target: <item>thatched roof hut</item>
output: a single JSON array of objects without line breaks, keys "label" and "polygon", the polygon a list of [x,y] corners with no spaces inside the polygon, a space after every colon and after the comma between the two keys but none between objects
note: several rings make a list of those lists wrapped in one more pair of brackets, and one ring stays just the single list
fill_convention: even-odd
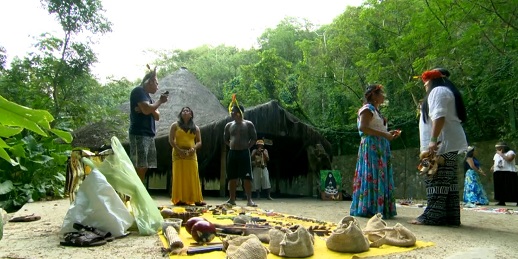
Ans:
[{"label": "thatched roof hut", "polygon": [[[316,162],[311,161],[316,146],[321,145],[324,149],[328,159],[332,158],[332,148],[330,143],[312,127],[304,123],[283,108],[275,100],[270,102],[247,109],[245,108],[245,119],[249,120],[255,125],[258,137],[272,140],[273,145],[265,147],[269,150],[270,161],[268,166],[271,178],[278,184],[281,180],[291,180],[299,176],[306,176],[321,165],[312,165]],[[225,177],[225,159],[228,148],[225,144],[223,138],[224,126],[232,120],[227,114],[227,117],[211,123],[200,126],[202,141],[202,148],[197,152],[199,167],[200,177],[206,180],[220,180],[220,194],[223,195],[226,186]],[[168,142],[168,137],[164,135],[156,138],[157,150],[159,154],[159,168],[169,168],[168,173],[172,166],[171,157],[171,148]],[[272,186],[277,192],[282,192],[278,186]]]},{"label": "thatched roof hut", "polygon": [[128,133],[129,123],[128,116],[122,116],[119,114],[112,117],[104,119],[104,120],[86,125],[76,130],[72,133],[73,137],[72,146],[74,147],[90,149],[92,151],[100,151],[109,148],[111,145],[111,137],[116,136],[123,143],[128,142]]},{"label": "thatched roof hut", "polygon": [[[225,158],[228,147],[224,144],[223,135],[225,125],[232,120],[229,115],[227,110],[207,88],[200,84],[193,74],[186,69],[181,69],[159,81],[159,92],[169,91],[169,101],[160,107],[161,119],[157,126],[157,135],[155,139],[157,148],[158,171],[170,175],[172,166],[171,154],[172,150],[168,140],[169,126],[176,120],[181,108],[185,106],[191,107],[194,112],[194,121],[200,127],[202,139],[202,147],[198,152],[200,176],[207,180],[213,180],[220,179],[220,189],[225,190]],[[256,127],[258,138],[272,139],[273,145],[267,147],[271,158],[268,166],[271,178],[278,180],[285,179],[289,180],[299,176],[305,176],[310,172],[316,170],[312,158],[316,146],[320,145],[325,156],[330,159],[332,155],[331,144],[312,127],[302,122],[296,117],[283,108],[275,101],[249,108],[245,108],[245,119],[252,121]],[[76,135],[76,139],[87,139],[91,137],[86,130],[78,130],[82,135]],[[104,140],[109,141],[112,131],[104,136]],[[129,113],[129,104],[125,104],[124,110]],[[89,128],[100,128],[100,125],[90,126]],[[127,130],[126,126],[124,136],[127,141]],[[158,94],[152,98],[158,99]],[[88,145],[81,145],[87,147],[94,148]]]}]

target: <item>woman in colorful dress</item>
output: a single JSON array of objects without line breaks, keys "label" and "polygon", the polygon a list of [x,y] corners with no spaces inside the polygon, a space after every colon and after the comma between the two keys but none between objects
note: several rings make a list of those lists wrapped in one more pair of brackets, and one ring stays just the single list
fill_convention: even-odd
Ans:
[{"label": "woman in colorful dress", "polygon": [[467,150],[467,140],[461,123],[467,119],[467,113],[460,92],[448,78],[449,72],[444,69],[433,69],[423,73],[421,77],[426,93],[421,109],[419,121],[420,143],[420,151],[442,157],[443,162],[439,163],[436,174],[426,176],[425,182],[427,197],[427,205],[424,212],[416,219],[409,222],[413,224],[460,226],[461,222],[460,217],[460,202],[457,169],[457,161],[458,153]]},{"label": "woman in colorful dress", "polygon": [[202,206],[207,204],[203,200],[200,181],[198,171],[198,164],[196,152],[202,146],[200,129],[195,124],[193,120],[194,116],[193,111],[188,107],[184,107],[178,115],[178,121],[173,123],[170,128],[169,141],[173,148],[172,157],[173,164],[172,173],[172,203],[179,206],[186,205],[191,205]]},{"label": "woman in colorful dress", "polygon": [[364,94],[365,102],[358,112],[357,124],[361,140],[358,152],[358,156],[353,183],[353,191],[350,212],[351,216],[370,217],[378,213],[382,213],[384,219],[392,218],[397,215],[394,193],[394,186],[392,165],[391,160],[390,141],[399,136],[400,132],[396,130],[388,131],[386,119],[380,114],[379,107],[385,99],[382,85],[369,85]]},{"label": "woman in colorful dress", "polygon": [[465,175],[463,201],[467,207],[472,207],[475,205],[488,205],[489,203],[486,193],[481,182],[480,181],[479,174],[486,176],[485,172],[483,170],[480,166],[480,163],[476,157],[478,152],[474,146],[469,146],[467,150],[466,156],[464,161]]}]

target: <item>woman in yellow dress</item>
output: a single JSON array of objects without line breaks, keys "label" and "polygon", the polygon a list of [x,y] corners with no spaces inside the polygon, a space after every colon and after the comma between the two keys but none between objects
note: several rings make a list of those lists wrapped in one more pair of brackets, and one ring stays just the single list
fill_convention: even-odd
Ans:
[{"label": "woman in yellow dress", "polygon": [[170,144],[173,148],[172,157],[172,203],[176,205],[190,205],[203,206],[207,204],[203,200],[198,170],[198,166],[196,150],[202,147],[200,128],[193,122],[194,115],[193,111],[188,107],[184,107],[178,115],[178,121],[173,123],[170,128],[169,139]]}]

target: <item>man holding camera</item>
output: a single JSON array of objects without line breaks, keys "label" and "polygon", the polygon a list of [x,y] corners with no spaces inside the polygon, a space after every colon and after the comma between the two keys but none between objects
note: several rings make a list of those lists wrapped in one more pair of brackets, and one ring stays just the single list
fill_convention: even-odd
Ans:
[{"label": "man holding camera", "polygon": [[152,71],[148,65],[149,71],[142,80],[141,84],[132,90],[130,96],[130,124],[129,131],[130,153],[130,157],[136,169],[138,175],[143,183],[148,168],[157,168],[156,148],[154,139],[156,134],[155,121],[160,120],[160,114],[158,108],[164,103],[168,102],[168,92],[161,93],[159,100],[155,102],[151,99],[150,94],[155,94],[158,90],[158,81],[156,71],[156,66]]},{"label": "man holding camera", "polygon": [[261,189],[266,191],[268,200],[273,200],[270,195],[271,187],[269,177],[269,173],[266,165],[269,160],[269,156],[268,152],[264,147],[264,140],[257,140],[256,144],[257,148],[252,151],[251,155],[253,170],[253,188],[257,193],[257,198],[260,198]]}]

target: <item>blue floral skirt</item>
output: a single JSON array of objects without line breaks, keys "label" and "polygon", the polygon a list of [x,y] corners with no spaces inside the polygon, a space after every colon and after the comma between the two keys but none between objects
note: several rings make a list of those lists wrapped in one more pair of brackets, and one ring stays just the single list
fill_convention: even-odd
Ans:
[{"label": "blue floral skirt", "polygon": [[352,201],[350,209],[350,216],[371,217],[377,213],[381,213],[384,219],[391,218],[397,214],[394,193],[394,185],[390,146],[389,142],[386,138],[371,136],[363,136],[360,143],[355,173],[353,183],[353,188]]},{"label": "blue floral skirt", "polygon": [[464,186],[463,201],[465,204],[469,203],[481,205],[488,205],[489,201],[486,193],[480,181],[479,176],[472,168],[466,171]]}]

